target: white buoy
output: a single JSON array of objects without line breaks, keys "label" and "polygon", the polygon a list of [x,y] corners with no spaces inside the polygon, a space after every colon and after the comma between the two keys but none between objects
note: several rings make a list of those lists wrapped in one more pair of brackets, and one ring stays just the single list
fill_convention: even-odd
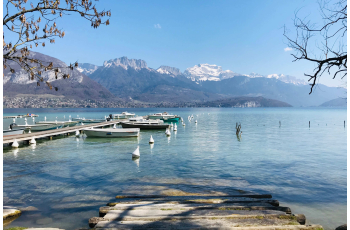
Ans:
[{"label": "white buoy", "polygon": [[81,125],[84,125],[82,122]]},{"label": "white buoy", "polygon": [[80,134],[78,130],[76,130],[75,134],[78,138]]},{"label": "white buoy", "polygon": [[24,118],[25,121],[27,121],[27,118]]},{"label": "white buoy", "polygon": [[177,125],[175,123],[173,130],[176,131],[177,131]]},{"label": "white buoy", "polygon": [[117,128],[115,123],[113,126],[113,129],[116,129]]},{"label": "white buoy", "polygon": [[46,115],[44,119],[46,122],[47,117],[46,119]]},{"label": "white buoy", "polygon": [[36,144],[35,138],[34,137],[30,140],[30,144]]},{"label": "white buoy", "polygon": [[132,158],[139,158],[140,157],[139,146],[138,146],[136,150],[132,153]]},{"label": "white buoy", "polygon": [[173,123],[171,121],[170,127],[173,127]]},{"label": "white buoy", "polygon": [[195,120],[195,123],[197,123],[197,120]]},{"label": "white buoy", "polygon": [[183,123],[183,126],[185,126],[185,123]]},{"label": "white buoy", "polygon": [[171,133],[168,128],[167,128],[165,132],[166,135],[169,136],[171,135]]},{"label": "white buoy", "polygon": [[16,119],[14,118],[13,118],[13,122],[14,124]]},{"label": "white buoy", "polygon": [[32,132],[31,131],[29,128],[28,134]]},{"label": "white buoy", "polygon": [[153,140],[152,134],[149,141],[150,144],[153,144],[154,142],[154,138]]},{"label": "white buoy", "polygon": [[14,148],[18,148],[19,146],[19,145],[16,139],[15,139],[13,143],[12,144],[13,149]]}]

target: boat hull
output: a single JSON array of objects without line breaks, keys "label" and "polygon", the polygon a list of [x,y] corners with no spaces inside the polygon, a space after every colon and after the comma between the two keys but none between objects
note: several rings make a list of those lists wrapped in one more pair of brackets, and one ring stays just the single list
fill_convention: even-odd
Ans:
[{"label": "boat hull", "polygon": [[165,122],[177,122],[181,119],[179,117],[175,117],[173,118],[167,118],[161,119]]},{"label": "boat hull", "polygon": [[3,136],[14,135],[23,134],[24,130],[24,127],[23,129],[13,130],[3,130]]},{"label": "boat hull", "polygon": [[140,129],[84,129],[84,133],[88,136],[86,137],[92,137],[111,138],[115,138],[134,137],[138,137],[140,132]]},{"label": "boat hull", "polygon": [[150,130],[151,129],[165,129],[170,127],[170,125],[166,124],[139,124],[125,123],[121,123],[122,127],[125,128],[133,128],[146,129]]}]

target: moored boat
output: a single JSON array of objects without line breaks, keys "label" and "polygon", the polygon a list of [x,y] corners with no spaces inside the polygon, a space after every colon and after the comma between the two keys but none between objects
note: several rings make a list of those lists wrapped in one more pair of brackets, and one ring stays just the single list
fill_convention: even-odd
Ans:
[{"label": "moored boat", "polygon": [[118,129],[110,128],[108,129],[83,129],[84,133],[89,137],[103,137],[111,138],[132,137],[138,137],[140,132],[140,129],[136,128],[126,129]]},{"label": "moored boat", "polygon": [[22,129],[13,130],[11,129],[7,130],[3,130],[3,136],[14,135],[23,134],[23,133],[25,129],[26,128],[20,128]]},{"label": "moored boat", "polygon": [[133,113],[123,112],[120,114],[111,114],[113,119],[123,119],[135,117],[135,114]]},{"label": "moored boat", "polygon": [[179,121],[181,117],[180,117],[176,115],[172,115],[167,113],[168,112],[165,112],[161,113],[156,113],[152,115],[148,115],[148,119],[157,119],[164,120],[166,122],[175,122]]},{"label": "moored boat", "polygon": [[154,122],[150,122],[145,121],[141,122],[121,122],[122,127],[125,128],[131,128],[148,129],[165,129],[170,127],[170,125],[168,124]]},{"label": "moored boat", "polygon": [[11,124],[10,127],[13,130],[21,130],[21,129],[33,131],[42,131],[55,129],[60,128],[64,127],[63,126],[62,124],[38,124],[28,125],[27,123],[24,125]]}]

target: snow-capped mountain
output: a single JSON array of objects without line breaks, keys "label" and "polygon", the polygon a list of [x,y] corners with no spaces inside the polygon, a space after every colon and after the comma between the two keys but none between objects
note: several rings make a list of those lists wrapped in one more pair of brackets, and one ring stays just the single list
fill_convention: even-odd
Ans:
[{"label": "snow-capped mountain", "polygon": [[139,70],[143,68],[148,69],[147,64],[144,60],[138,59],[128,59],[125,55],[124,57],[113,59],[106,61],[103,63],[103,67],[107,68],[109,67],[116,66],[120,66],[125,69],[132,68],[136,70]]},{"label": "snow-capped mountain", "polygon": [[[83,80],[83,75],[76,70],[70,70],[66,64],[62,61],[52,57],[36,52],[30,52],[28,58],[37,59],[48,63],[52,62],[54,67],[60,68],[61,73],[66,74],[70,74],[70,78],[65,81],[81,83]],[[15,74],[10,72],[9,68],[5,69],[4,68],[3,86],[7,83],[23,84],[27,84],[36,83],[38,79],[31,80],[27,72],[22,69],[19,65],[13,62],[8,62],[8,66],[15,70]],[[54,71],[45,71],[41,68],[42,72],[41,77],[43,77],[44,81],[53,82],[62,79],[60,78],[56,79]],[[31,64],[34,66],[36,64]]]},{"label": "snow-capped mountain", "polygon": [[184,75],[188,78],[189,78],[193,81],[222,81],[220,80],[231,78],[235,76],[236,76],[240,75],[230,70],[227,70],[223,71],[221,66],[214,65],[208,64],[199,64],[192,67],[188,68],[184,71]]},{"label": "snow-capped mountain", "polygon": [[288,83],[296,85],[307,85],[307,82],[301,79],[297,79],[296,77],[288,75],[281,74],[277,74],[263,75],[255,73],[250,73],[252,74],[245,74],[242,76],[246,76],[252,78],[264,77],[267,78],[274,78],[286,83]]},{"label": "snow-capped mountain", "polygon": [[180,70],[180,69],[174,67],[164,66],[163,65],[159,67],[156,71],[162,74],[167,74],[173,77],[175,77],[179,75],[183,75],[182,74]]},{"label": "snow-capped mountain", "polygon": [[296,77],[282,74],[271,74],[266,76],[268,77],[266,78],[274,78],[286,83],[289,83],[297,85],[307,85],[307,82],[301,79],[297,79]]},{"label": "snow-capped mountain", "polygon": [[79,63],[77,68],[76,69],[80,72],[88,76],[89,75],[96,71],[99,67],[99,66],[93,64],[87,63]]}]

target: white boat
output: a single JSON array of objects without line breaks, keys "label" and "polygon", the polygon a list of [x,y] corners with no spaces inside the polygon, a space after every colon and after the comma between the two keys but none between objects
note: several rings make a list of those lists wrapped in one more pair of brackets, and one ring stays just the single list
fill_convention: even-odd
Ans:
[{"label": "white boat", "polygon": [[132,137],[138,137],[140,133],[140,129],[138,128],[118,129],[109,128],[107,129],[100,129],[94,128],[96,129],[83,129],[84,133],[89,137],[105,137],[109,138]]},{"label": "white boat", "polygon": [[27,123],[24,125],[11,124],[10,127],[13,130],[26,129],[24,130],[39,131],[51,130],[54,129],[61,128],[64,126],[61,124],[38,124],[28,125]]},{"label": "white boat", "polygon": [[158,119],[171,122],[173,121],[177,121],[181,118],[175,115],[171,115],[166,112],[162,112],[164,113],[157,113],[150,115],[148,115],[148,119]]},{"label": "white boat", "polygon": [[135,117],[135,114],[133,113],[123,112],[120,114],[112,114],[113,119],[123,119]]},{"label": "white boat", "polygon": [[3,136],[14,135],[23,134],[23,133],[25,129],[26,128],[21,128],[23,129],[11,130],[12,129],[7,130],[3,130]]}]

